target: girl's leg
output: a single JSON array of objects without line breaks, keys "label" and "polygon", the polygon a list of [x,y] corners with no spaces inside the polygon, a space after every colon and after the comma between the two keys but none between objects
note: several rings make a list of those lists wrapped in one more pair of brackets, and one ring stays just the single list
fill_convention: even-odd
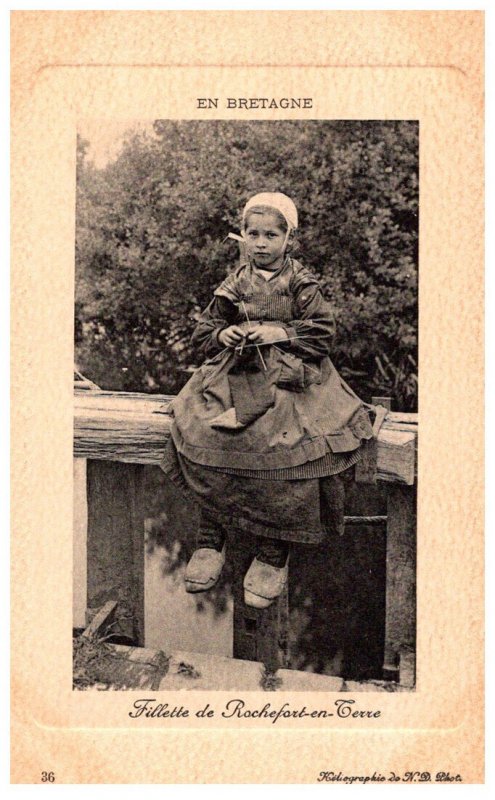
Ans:
[{"label": "girl's leg", "polygon": [[225,533],[222,527],[212,513],[201,508],[199,530],[196,539],[196,549],[203,548],[210,548],[218,551],[222,551],[225,540]]},{"label": "girl's leg", "polygon": [[288,558],[290,550],[290,543],[281,540],[262,537],[258,537],[257,559],[263,563],[278,568],[284,567]]},{"label": "girl's leg", "polygon": [[244,581],[244,601],[246,605],[260,609],[266,608],[272,604],[276,598],[281,595],[287,582],[288,574],[288,560],[290,547],[289,543],[279,540],[259,537],[257,555],[246,574]]},{"label": "girl's leg", "polygon": [[200,519],[200,525],[196,541],[196,548],[186,568],[185,580],[186,592],[195,593],[207,591],[217,583],[225,562],[225,532],[214,515],[202,509]]}]

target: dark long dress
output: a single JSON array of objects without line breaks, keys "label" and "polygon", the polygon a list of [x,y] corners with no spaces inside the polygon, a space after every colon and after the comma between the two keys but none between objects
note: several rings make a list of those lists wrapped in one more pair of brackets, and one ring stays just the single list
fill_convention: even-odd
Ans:
[{"label": "dark long dress", "polygon": [[[198,503],[210,517],[256,535],[301,542],[319,542],[329,527],[340,527],[343,521],[342,491],[338,476],[359,461],[362,441],[372,437],[369,409],[343,381],[329,358],[335,328],[332,311],[323,298],[316,276],[290,257],[268,281],[252,264],[244,264],[224,280],[198,322],[193,339],[207,358],[173,402],[171,436],[161,468]],[[288,339],[258,348],[246,345],[242,351],[223,348],[218,341],[219,332],[230,324],[245,325],[264,322],[280,325],[287,332]]]}]

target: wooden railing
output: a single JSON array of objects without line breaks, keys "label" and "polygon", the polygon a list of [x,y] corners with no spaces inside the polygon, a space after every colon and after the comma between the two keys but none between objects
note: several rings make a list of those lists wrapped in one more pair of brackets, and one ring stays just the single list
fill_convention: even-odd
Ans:
[{"label": "wooden railing", "polygon": [[[87,619],[108,600],[118,600],[117,615],[121,632],[140,646],[144,646],[144,522],[146,514],[143,489],[143,470],[145,465],[159,464],[170,429],[169,396],[107,392],[85,386],[75,390],[74,457],[87,459],[88,528],[87,533]],[[416,456],[418,425],[416,415],[390,412],[381,428],[376,445],[376,477],[387,489],[386,609],[383,672],[385,677],[409,686],[414,686],[415,654],[415,593],[416,513],[415,504]],[[242,580],[253,553],[248,540],[241,545],[231,546],[234,569],[233,586],[234,608],[234,657],[262,661],[270,670],[286,665],[288,656],[288,599],[287,592],[266,611],[258,611],[243,604]]]}]

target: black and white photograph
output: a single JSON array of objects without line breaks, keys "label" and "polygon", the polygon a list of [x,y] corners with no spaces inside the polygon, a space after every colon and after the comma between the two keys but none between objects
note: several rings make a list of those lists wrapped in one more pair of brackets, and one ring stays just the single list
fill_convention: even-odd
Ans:
[{"label": "black and white photograph", "polygon": [[74,409],[73,690],[261,691],[382,692],[414,692],[416,685],[416,513],[418,410],[418,324],[419,122],[413,119],[361,120],[116,120],[80,119],[77,137]]}]

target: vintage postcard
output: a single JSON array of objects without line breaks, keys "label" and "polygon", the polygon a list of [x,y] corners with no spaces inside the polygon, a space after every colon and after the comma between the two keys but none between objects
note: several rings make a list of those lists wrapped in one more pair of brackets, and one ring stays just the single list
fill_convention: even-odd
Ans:
[{"label": "vintage postcard", "polygon": [[13,298],[12,783],[309,783],[382,785],[483,783],[483,189],[483,14],[479,12],[185,12],[14,12],[12,16]]}]

